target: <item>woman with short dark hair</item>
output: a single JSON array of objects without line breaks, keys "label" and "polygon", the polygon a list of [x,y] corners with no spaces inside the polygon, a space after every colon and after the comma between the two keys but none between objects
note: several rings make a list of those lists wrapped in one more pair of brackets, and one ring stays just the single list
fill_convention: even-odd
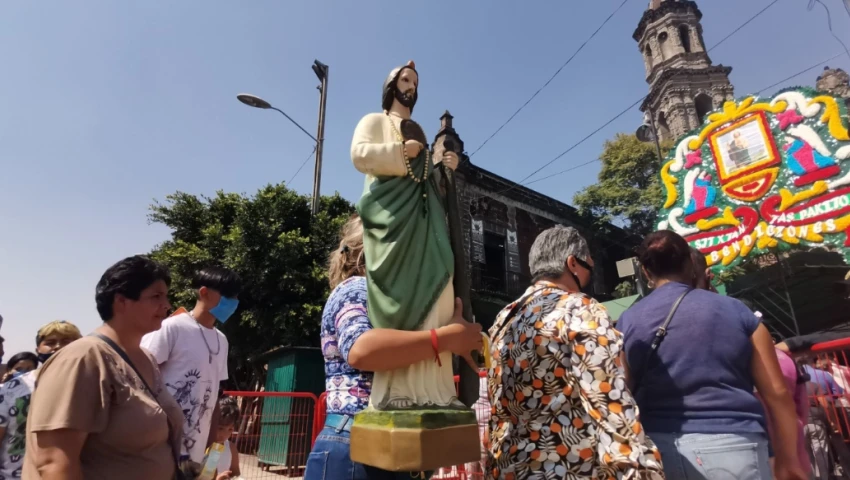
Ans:
[{"label": "woman with short dark hair", "polygon": [[139,347],[142,336],[159,328],[169,311],[168,290],[171,279],[166,268],[144,256],[133,256],[118,262],[105,272],[96,286],[95,303],[104,324],[91,335],[72,343],[52,356],[40,369],[27,423],[27,448],[22,478],[33,479],[96,479],[119,478],[126,480],[173,479],[176,474],[176,450],[184,417],[178,405],[164,388],[158,367],[151,354]]},{"label": "woman with short dark hair", "polygon": [[618,327],[625,337],[623,361],[629,382],[640,409],[643,426],[659,448],[668,478],[687,479],[725,478],[744,480],[767,480],[773,478],[768,461],[768,441],[764,411],[753,390],[756,386],[771,414],[778,441],[774,446],[777,459],[775,474],[777,479],[806,479],[797,462],[795,408],[780,369],[769,332],[741,301],[693,287],[697,277],[688,242],[672,231],[660,231],[648,235],[642,244],[639,258],[645,275],[655,290],[620,316]]}]

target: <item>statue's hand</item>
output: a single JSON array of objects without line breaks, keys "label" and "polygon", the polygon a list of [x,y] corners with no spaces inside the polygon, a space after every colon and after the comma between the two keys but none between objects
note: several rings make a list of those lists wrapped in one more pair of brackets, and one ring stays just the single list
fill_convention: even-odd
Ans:
[{"label": "statue's hand", "polygon": [[459,163],[459,156],[454,152],[450,151],[443,154],[442,163],[453,171],[458,167]]},{"label": "statue's hand", "polygon": [[410,139],[412,140],[407,140],[404,144],[404,151],[405,155],[408,159],[412,159],[417,157],[424,146],[420,142]]},{"label": "statue's hand", "polygon": [[455,308],[453,317],[451,323],[441,328],[444,334],[443,341],[445,348],[454,354],[464,358],[469,365],[473,370],[478,371],[479,367],[472,358],[471,351],[482,351],[483,345],[482,328],[480,324],[469,322],[463,319],[462,312],[462,301],[458,297],[455,301]]}]

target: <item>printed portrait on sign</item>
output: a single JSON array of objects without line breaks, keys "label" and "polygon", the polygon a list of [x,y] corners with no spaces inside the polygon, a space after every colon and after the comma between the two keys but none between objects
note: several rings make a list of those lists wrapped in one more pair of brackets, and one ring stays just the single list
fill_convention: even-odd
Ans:
[{"label": "printed portrait on sign", "polygon": [[757,115],[746,118],[716,133],[712,139],[719,165],[723,177],[732,177],[739,173],[746,171],[759,164],[768,163],[775,159],[769,134],[762,121],[762,117]]}]

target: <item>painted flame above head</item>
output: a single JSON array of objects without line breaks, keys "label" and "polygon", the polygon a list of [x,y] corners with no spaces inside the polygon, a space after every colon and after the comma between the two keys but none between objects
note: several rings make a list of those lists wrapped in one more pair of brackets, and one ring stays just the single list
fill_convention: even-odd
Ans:
[{"label": "painted flame above head", "polygon": [[414,69],[416,68],[415,64],[413,60],[411,60],[407,62],[406,66],[407,66]]}]

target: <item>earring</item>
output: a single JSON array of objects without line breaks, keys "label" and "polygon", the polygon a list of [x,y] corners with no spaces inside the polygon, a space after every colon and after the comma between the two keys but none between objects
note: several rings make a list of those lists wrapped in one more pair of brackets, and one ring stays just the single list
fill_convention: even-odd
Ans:
[{"label": "earring", "polygon": [[655,288],[655,281],[651,280],[648,280],[647,282],[647,286],[652,289]]}]

